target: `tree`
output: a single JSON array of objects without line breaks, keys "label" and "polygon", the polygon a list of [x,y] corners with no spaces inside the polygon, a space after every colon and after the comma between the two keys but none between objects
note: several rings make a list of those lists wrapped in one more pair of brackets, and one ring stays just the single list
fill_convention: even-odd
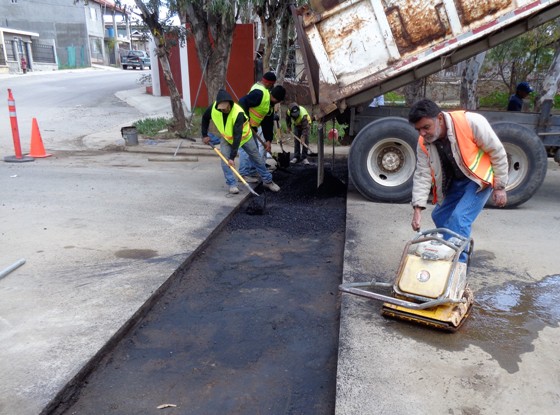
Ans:
[{"label": "tree", "polygon": [[552,106],[554,98],[558,90],[560,83],[560,42],[557,42],[557,46],[553,61],[550,66],[549,70],[544,79],[542,85],[542,91],[544,92],[541,97],[536,103],[535,111],[539,111],[541,107],[547,105],[549,110]]},{"label": "tree", "polygon": [[173,77],[170,66],[169,59],[170,51],[177,41],[184,41],[184,36],[179,29],[174,29],[165,23],[171,15],[164,19],[160,19],[160,7],[162,4],[161,0],[149,0],[145,2],[142,0],[134,0],[136,5],[140,11],[140,17],[149,29],[155,44],[155,53],[158,58],[167,85],[170,92],[170,97],[173,116],[173,120],[170,126],[171,130],[183,132],[187,130],[185,113],[183,106],[183,102]]},{"label": "tree", "polygon": [[181,22],[188,23],[189,29],[194,37],[198,59],[201,64],[208,93],[209,99],[213,100],[216,96],[219,89],[225,87],[227,67],[229,63],[233,34],[240,9],[251,2],[247,0],[171,0],[170,5],[172,9],[177,12]]},{"label": "tree", "polygon": [[264,39],[265,45],[263,57],[263,73],[271,69],[270,62],[274,44],[274,42],[278,37],[279,22],[288,9],[288,1],[284,0],[258,0],[255,5],[255,12],[261,21],[262,26],[264,33]]},{"label": "tree", "polygon": [[[156,47],[155,53],[161,65],[164,77],[169,90],[173,117],[170,127],[170,131],[184,132],[187,130],[185,113],[182,100],[172,75],[169,62],[169,56],[172,46],[176,45],[177,41],[184,41],[185,33],[181,29],[170,24],[171,13],[161,14],[161,7],[168,5],[168,0],[133,0],[139,10],[137,14],[148,28],[154,40]],[[115,0],[115,5],[127,12],[128,6],[122,4],[121,0]],[[74,4],[81,2],[87,5],[89,0],[73,0]]]},{"label": "tree", "polygon": [[487,52],[482,52],[477,55],[468,59],[462,74],[460,90],[460,104],[463,109],[472,110],[476,110],[478,105],[477,94],[477,86],[479,74],[483,64]]},{"label": "tree", "polygon": [[298,6],[307,2],[307,0],[258,0],[255,5],[255,12],[261,21],[264,30],[265,46],[263,60],[263,71],[274,70],[276,73],[278,81],[281,84],[286,75],[289,49],[295,38],[294,23],[291,13],[290,6]]},{"label": "tree", "polygon": [[412,106],[416,102],[421,99],[425,97],[426,93],[426,84],[428,81],[428,77],[426,77],[412,82],[412,83],[408,84],[404,87],[405,103],[408,106]]},{"label": "tree", "polygon": [[488,51],[485,66],[487,72],[493,73],[501,79],[508,88],[509,93],[514,93],[518,82],[528,80],[532,74],[537,74],[545,72],[549,67],[552,61],[554,54],[554,44],[560,37],[559,19],[542,25],[494,48]]}]

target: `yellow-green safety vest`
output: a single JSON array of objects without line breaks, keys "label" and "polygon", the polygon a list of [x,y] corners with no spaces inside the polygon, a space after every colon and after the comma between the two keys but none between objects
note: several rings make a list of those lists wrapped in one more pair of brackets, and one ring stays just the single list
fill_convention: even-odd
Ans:
[{"label": "yellow-green safety vest", "polygon": [[227,117],[225,125],[223,119],[223,112],[218,111],[216,107],[217,103],[215,102],[212,109],[211,117],[216,127],[228,143],[233,144],[233,128],[236,120],[237,120],[239,113],[242,113],[245,119],[243,126],[243,132],[240,145],[241,146],[251,139],[252,135],[251,129],[245,113],[242,107],[236,103],[234,103]]},{"label": "yellow-green safety vest", "polygon": [[251,87],[250,92],[256,89],[263,91],[263,97],[260,104],[256,107],[252,107],[249,109],[250,125],[254,128],[258,128],[261,124],[265,116],[270,115],[271,113],[271,100],[270,91],[261,84],[260,83],[256,83]]},{"label": "yellow-green safety vest", "polygon": [[[311,124],[311,117],[310,117],[308,112],[303,106],[299,106],[300,113],[298,117],[293,122],[296,126],[300,125],[304,117],[306,117],[308,121],[309,124]],[[289,114],[289,109],[288,111],[288,116]]]}]

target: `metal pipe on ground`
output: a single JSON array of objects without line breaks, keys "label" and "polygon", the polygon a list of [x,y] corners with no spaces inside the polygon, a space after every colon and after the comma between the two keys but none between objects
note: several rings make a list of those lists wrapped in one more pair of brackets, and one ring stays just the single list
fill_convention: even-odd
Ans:
[{"label": "metal pipe on ground", "polygon": [[10,266],[1,271],[0,272],[0,279],[4,277],[22,265],[25,264],[26,260],[25,259],[21,259],[19,260]]}]

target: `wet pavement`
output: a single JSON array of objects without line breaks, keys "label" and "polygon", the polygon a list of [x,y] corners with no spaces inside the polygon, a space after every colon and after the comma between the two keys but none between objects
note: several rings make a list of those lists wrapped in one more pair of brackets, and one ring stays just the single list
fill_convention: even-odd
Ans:
[{"label": "wet pavement", "polygon": [[[547,176],[543,185],[530,201],[515,209],[485,209],[473,226],[474,251],[469,273],[469,284],[474,293],[474,303],[471,315],[460,330],[452,334],[381,317],[381,302],[362,298],[349,294],[342,294],[337,383],[336,415],[370,414],[466,414],[489,415],[530,414],[549,415],[556,414],[560,405],[560,380],[558,376],[560,339],[559,316],[560,280],[557,251],[560,241],[560,216],[556,207],[560,196],[560,168],[550,160]],[[343,278],[344,282],[375,280],[393,282],[405,243],[415,235],[411,228],[412,210],[409,205],[391,205],[366,202],[350,187],[347,202],[347,229]],[[423,216],[423,231],[433,227],[429,214],[431,206]]]},{"label": "wet pavement", "polygon": [[334,172],[327,170],[325,183],[316,190],[316,168],[297,166],[275,172],[274,179],[283,189],[278,193],[265,192],[261,185],[255,189],[267,200],[263,215],[250,215],[246,212],[254,200],[246,201],[219,234],[210,240],[204,251],[174,274],[168,287],[151,309],[142,311],[145,316],[95,365],[87,378],[67,390],[67,401],[49,414],[140,414],[161,413],[157,406],[166,405],[165,413],[174,414],[325,414],[334,413],[336,368],[338,348],[339,306],[338,286],[341,281],[345,229],[346,185],[345,158]]}]

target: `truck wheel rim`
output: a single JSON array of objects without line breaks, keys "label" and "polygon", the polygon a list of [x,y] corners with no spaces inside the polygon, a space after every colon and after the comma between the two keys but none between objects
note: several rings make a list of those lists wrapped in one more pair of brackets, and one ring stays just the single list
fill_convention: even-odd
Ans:
[{"label": "truck wheel rim", "polygon": [[375,182],[384,186],[397,186],[406,182],[414,172],[416,159],[414,150],[406,141],[395,138],[381,140],[374,145],[368,154],[367,161],[368,172]]},{"label": "truck wheel rim", "polygon": [[508,161],[508,176],[509,176],[507,188],[509,190],[515,188],[521,184],[528,174],[529,163],[526,155],[521,148],[510,143],[503,143],[506,150]]}]

